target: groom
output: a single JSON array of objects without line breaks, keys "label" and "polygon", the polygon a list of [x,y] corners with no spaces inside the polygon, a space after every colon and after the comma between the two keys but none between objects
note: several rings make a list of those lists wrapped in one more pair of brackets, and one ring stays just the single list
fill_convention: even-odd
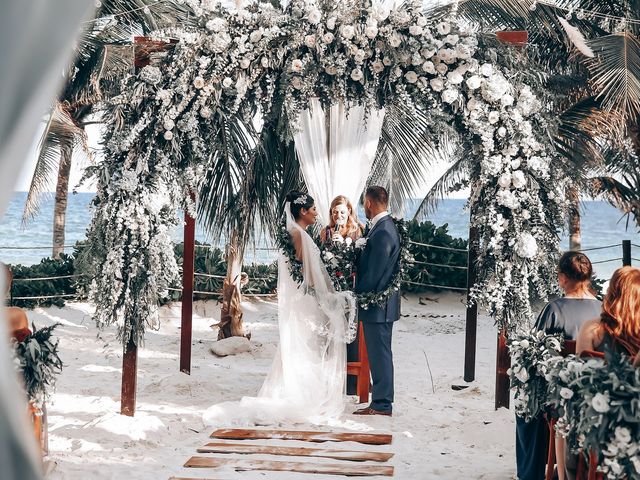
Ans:
[{"label": "groom", "polygon": [[[400,239],[394,222],[388,212],[388,192],[381,186],[372,186],[367,188],[364,201],[365,216],[370,220],[370,227],[365,236],[366,244],[358,261],[355,290],[357,294],[372,292],[382,292],[390,286],[392,279],[399,268],[400,256]],[[393,374],[393,361],[391,348],[393,323],[400,318],[400,292],[396,291],[388,299],[383,308],[375,305],[365,309],[359,308],[359,320],[363,322],[364,334],[373,383],[372,400],[369,406],[355,411],[356,415],[384,415],[391,416],[394,393]]]}]

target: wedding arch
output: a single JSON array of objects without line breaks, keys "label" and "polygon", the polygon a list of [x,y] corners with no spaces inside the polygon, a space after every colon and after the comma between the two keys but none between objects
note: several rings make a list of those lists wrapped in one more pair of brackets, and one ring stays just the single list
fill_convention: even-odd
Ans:
[{"label": "wedding arch", "polygon": [[278,120],[279,135],[292,139],[313,101],[328,109],[335,105],[360,108],[367,115],[394,104],[427,111],[435,126],[449,121],[473,148],[471,187],[472,224],[479,232],[478,280],[472,290],[473,299],[488,310],[500,328],[520,329],[528,326],[532,316],[530,296],[533,291],[542,299],[548,295],[558,249],[557,226],[562,223],[563,186],[557,171],[540,100],[519,74],[497,65],[494,51],[481,48],[473,31],[457,25],[454,19],[433,21],[423,14],[421,2],[405,2],[392,11],[366,0],[332,2],[293,0],[283,11],[261,3],[234,10],[208,6],[209,2],[194,5],[199,21],[199,28],[186,27],[169,33],[179,41],[164,58],[125,79],[122,92],[108,107],[103,160],[91,171],[98,181],[94,216],[89,230],[87,253],[92,269],[91,297],[96,306],[95,319],[100,327],[116,323],[124,347],[143,343],[145,327],[157,323],[158,301],[179,274],[170,237],[180,207],[194,215],[192,195],[221,146],[214,140],[222,129],[249,127],[258,115],[269,116],[275,102],[281,102],[283,115]]}]

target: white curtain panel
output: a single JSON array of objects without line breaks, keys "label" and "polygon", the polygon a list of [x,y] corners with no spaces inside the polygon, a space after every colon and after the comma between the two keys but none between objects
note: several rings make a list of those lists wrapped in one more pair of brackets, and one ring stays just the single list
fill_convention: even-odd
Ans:
[{"label": "white curtain panel", "polygon": [[301,113],[299,123],[299,130],[294,136],[294,141],[304,179],[310,194],[314,197],[322,226],[329,223],[329,209],[331,201],[338,195],[344,195],[355,205],[358,201],[370,172],[375,156],[380,136],[385,113],[383,109],[366,112],[362,106],[349,106],[339,103],[332,105],[326,113],[316,97],[310,100],[310,109]]},{"label": "white curtain panel", "polygon": [[[88,17],[95,6],[94,0],[0,0],[0,118],[0,219],[3,215],[14,190],[16,180],[40,123],[62,82],[62,72],[72,52],[72,42],[79,32],[80,22]],[[19,388],[15,369],[9,355],[8,337],[4,309],[0,308],[0,475],[3,480],[29,480],[41,478],[41,464],[36,448],[32,428],[28,423],[25,403]],[[4,272],[0,279],[0,291],[4,293]]]}]

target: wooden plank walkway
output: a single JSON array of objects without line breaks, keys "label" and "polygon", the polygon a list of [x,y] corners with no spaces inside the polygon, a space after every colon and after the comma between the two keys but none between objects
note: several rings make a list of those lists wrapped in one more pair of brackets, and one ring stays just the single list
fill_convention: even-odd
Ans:
[{"label": "wooden plank walkway", "polygon": [[351,450],[342,450],[318,448],[273,446],[249,444],[229,443],[207,443],[205,446],[197,449],[197,453],[239,454],[261,454],[287,456],[310,457],[328,458],[336,460],[385,462],[393,457],[394,453]]},{"label": "wooden plank walkway", "polygon": [[[353,442],[373,446],[391,445],[393,438],[391,434],[380,434],[345,432],[307,431],[261,429],[220,429],[213,432],[210,437],[222,440],[208,443],[196,451],[202,455],[194,455],[184,464],[184,468],[211,469],[225,468],[240,472],[253,471],[276,472],[290,472],[314,475],[371,476],[383,476],[390,477],[394,475],[394,467],[385,463],[394,456],[391,452],[364,450],[332,448],[275,445],[267,441],[286,440],[317,443],[330,442]],[[220,477],[193,478],[188,473],[185,477],[172,476],[169,480],[224,480]],[[288,461],[286,457],[308,457],[310,461]],[[266,445],[248,442],[236,442],[239,440],[266,440]],[[253,455],[266,455],[273,456],[274,460],[256,459]],[[313,458],[332,459],[334,463],[314,462]],[[241,458],[228,456],[231,454],[244,456]],[[223,457],[206,454],[223,454]]]},{"label": "wooden plank walkway", "polygon": [[337,433],[317,431],[299,431],[277,430],[237,429],[220,429],[215,431],[211,434],[211,438],[235,440],[262,440],[266,439],[289,440],[294,440],[318,443],[329,442],[353,442],[371,445],[387,445],[392,443],[392,435],[386,434],[344,433]]},{"label": "wooden plank walkway", "polygon": [[184,466],[190,468],[211,468],[230,467],[237,471],[254,471],[258,470],[267,471],[294,472],[298,473],[355,476],[393,476],[393,466],[368,465],[327,464],[270,460],[253,460],[247,461],[240,459],[236,459],[194,456],[187,461]]}]

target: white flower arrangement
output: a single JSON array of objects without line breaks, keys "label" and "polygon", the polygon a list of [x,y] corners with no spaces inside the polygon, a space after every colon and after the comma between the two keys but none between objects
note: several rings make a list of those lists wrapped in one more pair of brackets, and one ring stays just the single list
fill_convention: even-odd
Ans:
[{"label": "white flower arrangement", "polygon": [[[172,212],[146,212],[144,199],[162,184],[174,209],[185,205],[200,176],[179,174],[185,158],[197,166],[211,157],[215,147],[216,111],[251,122],[257,109],[269,116],[275,108],[287,122],[282,130],[289,137],[297,127],[298,114],[308,107],[310,98],[317,95],[324,105],[342,102],[376,109],[395,102],[432,112],[433,122],[447,123],[455,116],[465,141],[471,141],[478,168],[472,202],[480,207],[474,222],[481,234],[481,271],[472,299],[486,306],[499,325],[530,322],[529,285],[543,298],[549,290],[545,283],[553,271],[558,242],[553,232],[563,203],[562,181],[541,181],[555,175],[552,149],[539,113],[543,105],[530,87],[510,78],[519,78],[488,60],[474,33],[448,21],[433,23],[423,15],[421,2],[404,2],[392,12],[374,2],[352,11],[349,2],[320,6],[301,0],[292,0],[284,11],[262,4],[249,4],[246,9],[196,8],[201,28],[178,27],[171,32],[179,41],[160,66],[150,65],[128,78],[122,96],[107,107],[113,120],[106,136],[104,165],[110,175],[98,175],[99,204],[89,236],[99,246],[91,250],[97,277],[93,282],[92,299],[99,299],[98,323],[107,324],[124,312],[123,331],[140,340],[146,318],[152,318],[159,292],[165,291],[174,269],[171,244],[164,230],[176,220]],[[133,192],[125,185],[107,181],[126,169],[138,173],[140,186]],[[122,281],[144,268],[151,281],[144,285]],[[128,247],[119,236],[134,238]],[[497,233],[492,229],[497,225],[505,231]],[[514,237],[528,240],[509,243]]]}]

